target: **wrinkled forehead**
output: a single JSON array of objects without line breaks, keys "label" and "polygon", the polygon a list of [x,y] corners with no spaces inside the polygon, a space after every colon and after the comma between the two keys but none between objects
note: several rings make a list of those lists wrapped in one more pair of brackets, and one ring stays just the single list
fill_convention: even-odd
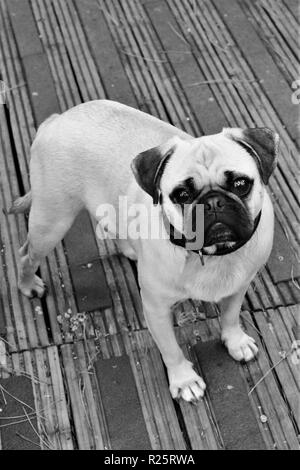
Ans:
[{"label": "wrinkled forehead", "polygon": [[198,186],[206,184],[221,184],[224,180],[226,171],[230,171],[243,174],[253,178],[259,177],[258,169],[252,156],[243,148],[237,143],[233,141],[221,134],[215,134],[217,135],[205,136],[188,141],[182,141],[177,144],[173,154],[166,166],[164,173],[161,180],[161,187],[162,191],[167,191],[173,188],[177,184],[184,181],[188,178],[193,177]]}]

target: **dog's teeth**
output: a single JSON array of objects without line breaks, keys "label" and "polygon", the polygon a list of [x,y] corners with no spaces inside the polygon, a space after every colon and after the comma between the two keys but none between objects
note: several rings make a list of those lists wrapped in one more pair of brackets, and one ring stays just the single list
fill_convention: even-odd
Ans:
[{"label": "dog's teeth", "polygon": [[235,241],[229,241],[225,243],[225,245],[227,248],[231,248],[237,243]]},{"label": "dog's teeth", "polygon": [[205,247],[205,252],[208,254],[213,254],[217,251],[217,247],[216,245],[213,245]]}]

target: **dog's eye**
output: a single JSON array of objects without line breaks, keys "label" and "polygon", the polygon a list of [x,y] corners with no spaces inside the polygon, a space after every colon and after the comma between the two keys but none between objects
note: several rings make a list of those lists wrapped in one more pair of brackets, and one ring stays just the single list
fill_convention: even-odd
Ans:
[{"label": "dog's eye", "polygon": [[175,190],[172,195],[171,198],[174,203],[180,204],[184,204],[188,202],[190,200],[191,196],[190,192],[186,189],[182,188],[180,190],[180,188],[176,190]]},{"label": "dog's eye", "polygon": [[237,195],[240,197],[246,197],[249,193],[252,187],[253,182],[249,179],[245,177],[239,177],[234,180],[232,184],[232,191]]}]

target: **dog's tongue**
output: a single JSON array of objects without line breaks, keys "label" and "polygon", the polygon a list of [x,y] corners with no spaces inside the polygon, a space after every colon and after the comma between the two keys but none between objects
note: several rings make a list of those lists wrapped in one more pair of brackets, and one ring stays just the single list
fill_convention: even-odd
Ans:
[{"label": "dog's tongue", "polygon": [[217,222],[210,227],[205,234],[205,240],[204,247],[214,245],[219,243],[232,242],[236,241],[236,237],[232,229],[225,224],[221,222]]}]

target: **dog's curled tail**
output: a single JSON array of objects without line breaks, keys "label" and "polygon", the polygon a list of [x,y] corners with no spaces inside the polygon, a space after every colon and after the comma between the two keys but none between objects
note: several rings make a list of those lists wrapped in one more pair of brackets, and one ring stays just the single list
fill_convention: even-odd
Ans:
[{"label": "dog's curled tail", "polygon": [[23,196],[15,200],[12,205],[8,212],[8,214],[16,214],[20,213],[29,212],[31,206],[32,198],[31,191],[30,191]]}]

